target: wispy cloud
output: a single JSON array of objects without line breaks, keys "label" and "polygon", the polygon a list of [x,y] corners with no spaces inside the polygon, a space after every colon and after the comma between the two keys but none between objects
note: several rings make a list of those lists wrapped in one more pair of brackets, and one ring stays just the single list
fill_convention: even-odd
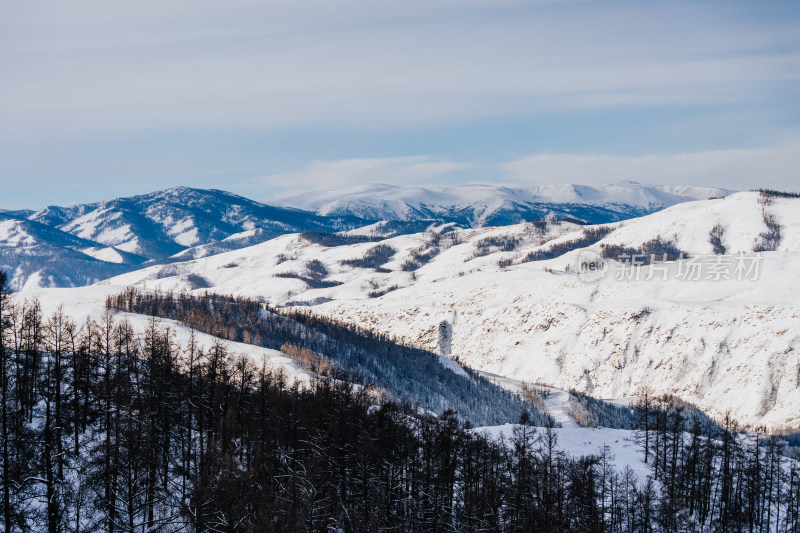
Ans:
[{"label": "wispy cloud", "polygon": [[[741,152],[717,158],[699,152],[710,147],[751,147],[800,127],[797,94],[800,83],[800,7],[793,1],[676,0],[668,2],[525,0],[227,0],[118,0],[72,0],[68,2],[0,2],[0,187],[26,188],[30,204],[38,204],[36,186],[79,182],[89,190],[120,182],[227,187],[233,181],[318,160],[292,177],[308,187],[334,187],[366,179],[402,182],[427,179],[501,179],[489,173],[494,163],[551,148],[563,154],[696,151],[686,157],[663,156],[622,163],[616,158],[540,157],[526,164],[553,172],[542,181],[612,181],[611,171],[641,179],[647,176],[695,182],[691,168],[721,182],[726,170],[710,171],[696,161],[712,161],[738,177],[756,156]],[[348,157],[436,153],[441,159],[379,165]],[[752,166],[785,176],[791,155],[781,151],[776,161]],[[447,170],[465,160],[480,160],[487,176]],[[684,172],[660,170],[662,162]]]},{"label": "wispy cloud", "polygon": [[239,186],[243,189],[257,190],[266,187],[284,193],[291,193],[311,189],[332,189],[374,183],[389,183],[403,186],[436,183],[446,175],[471,168],[472,164],[439,159],[429,156],[408,156],[406,157],[372,158],[359,158],[327,161],[319,160],[311,162],[301,169],[295,171],[270,175],[253,179]]},{"label": "wispy cloud", "polygon": [[298,170],[278,173],[252,179],[235,187],[244,193],[263,195],[266,190],[272,196],[281,196],[310,190],[337,189],[376,183],[385,183],[403,186],[442,185],[472,181],[477,171],[481,181],[520,186],[559,183],[601,185],[626,180],[655,184],[696,185],[737,189],[749,189],[762,186],[793,190],[797,188],[797,170],[800,166],[800,139],[794,139],[772,147],[703,151],[688,153],[633,156],[597,154],[542,153],[524,157],[490,167],[468,162],[423,156],[376,158],[360,158],[312,161]]},{"label": "wispy cloud", "polygon": [[117,2],[113,10],[98,0],[77,0],[63,4],[11,3],[0,9],[0,64],[3,74],[0,135],[48,135],[227,126],[269,128],[332,124],[372,128],[419,126],[472,118],[556,110],[654,105],[710,105],[768,99],[763,86],[800,79],[800,39],[793,23],[773,20],[768,26],[750,18],[742,7],[715,8],[676,2],[640,6],[613,3],[474,0],[466,2],[398,2],[357,0],[288,2],[239,0],[227,2]]},{"label": "wispy cloud", "polygon": [[509,180],[519,184],[563,183],[602,184],[623,180],[633,180],[646,183],[669,184],[689,184],[737,189],[748,189],[763,186],[797,189],[797,170],[800,166],[800,140],[793,140],[777,146],[763,148],[719,150],[669,155],[628,156],[571,154],[563,153],[543,153],[525,157],[499,165]]}]

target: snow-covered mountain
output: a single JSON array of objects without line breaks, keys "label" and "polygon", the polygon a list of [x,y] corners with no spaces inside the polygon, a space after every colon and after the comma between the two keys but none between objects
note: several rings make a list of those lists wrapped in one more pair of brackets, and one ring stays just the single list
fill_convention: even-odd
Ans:
[{"label": "snow-covered mountain", "polygon": [[143,195],[69,207],[49,207],[31,214],[28,219],[54,227],[79,237],[114,246],[121,250],[142,255],[150,259],[162,259],[196,246],[220,242],[249,232],[250,245],[285,233],[309,230],[333,231],[353,227],[359,222],[347,217],[321,217],[295,209],[270,206],[224,191],[178,187]]},{"label": "snow-covered mountain", "polygon": [[[100,312],[106,297],[131,284],[148,289],[206,291],[259,297],[275,305],[292,306],[393,336],[401,342],[431,349],[484,372],[589,393],[600,398],[627,398],[649,386],[657,393],[673,393],[718,417],[730,410],[743,425],[785,429],[800,427],[800,287],[796,282],[800,264],[800,199],[740,192],[719,199],[682,202],[649,215],[595,226],[554,219],[506,226],[471,227],[443,221],[386,221],[338,233],[297,233],[302,229],[331,229],[366,223],[352,218],[330,218],[292,209],[272,208],[220,192],[179,189],[136,198],[70,208],[52,208],[19,219],[18,214],[0,213],[0,268],[11,273],[23,297],[36,296]],[[620,261],[620,256],[666,252],[683,260],[632,267]],[[597,280],[587,281],[580,271],[588,256],[609,268]],[[109,277],[95,286],[71,289],[42,289],[35,286],[78,285]],[[158,261],[135,252],[165,253],[176,252]],[[604,196],[583,190],[585,199],[602,203]],[[662,191],[665,198],[699,193]],[[632,207],[644,205],[628,195]]]},{"label": "snow-covered mountain", "polygon": [[350,217],[324,217],[295,209],[265,205],[224,191],[195,189],[180,187],[133,197],[66,207],[53,206],[37,211],[17,211],[0,213],[0,266],[10,273],[12,288],[19,289],[27,283],[57,286],[83,285],[137,268],[142,264],[160,263],[193,258],[252,245],[288,233],[311,230],[322,231],[336,231],[361,226],[366,222]]},{"label": "snow-covered mountain", "polygon": [[[575,218],[592,222],[616,221],[648,213],[676,203],[698,198],[726,195],[729,191],[691,187],[645,186],[628,182],[600,188],[570,185],[518,189],[478,185],[432,189],[418,189],[387,186],[369,186],[341,193],[310,194],[287,202],[307,209],[262,204],[224,191],[180,187],[132,197],[66,207],[52,206],[35,212],[23,210],[3,213],[3,220],[15,220],[26,227],[0,234],[0,264],[11,273],[12,285],[16,290],[28,283],[58,286],[82,285],[148,264],[182,261],[251,246],[283,234],[307,231],[337,232],[345,230],[371,238],[423,231],[433,223],[450,222],[465,227],[504,225],[555,216],[566,219]],[[21,231],[27,235],[24,248],[16,248],[14,234]]]},{"label": "snow-covered mountain", "polygon": [[16,218],[5,213],[0,213],[0,270],[7,272],[11,279],[10,283],[12,290],[19,290],[29,283],[34,285],[61,286],[86,285],[130,270],[145,261],[145,258],[121,250],[79,237],[52,227],[34,221]]},{"label": "snow-covered mountain", "polygon": [[[300,306],[308,311],[392,335],[402,342],[431,349],[489,373],[586,392],[601,398],[631,397],[648,385],[657,393],[673,393],[718,417],[728,410],[742,423],[751,427],[762,424],[774,429],[800,427],[800,287],[796,282],[800,262],[800,199],[765,198],[757,193],[736,193],[726,198],[679,204],[649,216],[588,228],[571,223],[523,224],[505,227],[456,229],[446,224],[431,232],[399,236],[381,241],[327,246],[297,234],[285,235],[254,246],[186,262],[154,266],[116,277],[93,287],[59,292],[61,300],[93,298],[100,307],[105,297],[127,285],[174,290],[196,290],[261,297],[274,304]],[[654,242],[678,248],[703,267],[699,280],[685,274],[691,266],[685,261],[629,268],[614,259],[606,259],[610,269],[602,279],[586,283],[576,271],[587,245],[595,238],[591,250],[644,250]],[[740,281],[736,270],[740,261],[749,268]],[[711,255],[721,245],[726,254]]]},{"label": "snow-covered mountain", "polygon": [[310,193],[278,200],[278,204],[316,212],[320,215],[349,215],[372,220],[406,220],[439,218],[472,226],[504,225],[545,218],[550,215],[576,217],[591,223],[603,223],[621,220],[650,213],[681,202],[727,196],[733,191],[704,187],[648,185],[627,181],[600,187],[568,184],[515,188],[493,185],[467,185],[444,187],[403,187],[381,184],[372,184],[345,190]]}]

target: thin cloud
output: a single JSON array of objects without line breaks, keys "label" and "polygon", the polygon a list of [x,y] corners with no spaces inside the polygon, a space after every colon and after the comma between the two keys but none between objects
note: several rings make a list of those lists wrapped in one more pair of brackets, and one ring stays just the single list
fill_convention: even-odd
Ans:
[{"label": "thin cloud", "polygon": [[[797,130],[797,89],[800,84],[800,10],[791,2],[672,1],[664,2],[485,0],[398,1],[386,0],[229,0],[120,1],[74,0],[67,2],[0,2],[0,187],[28,187],[29,204],[38,204],[36,186],[78,182],[88,190],[119,182],[181,183],[222,188],[268,169],[296,168],[308,161],[326,157],[295,176],[311,188],[356,183],[360,179],[377,180],[499,180],[496,167],[461,173],[448,170],[455,161],[478,160],[487,165],[552,146],[561,152],[679,150],[749,146]],[[673,174],[639,163],[641,171],[603,160],[591,162],[599,171],[585,175],[578,161],[568,159],[565,169],[539,181],[614,180],[598,169],[622,167],[636,179]],[[442,158],[411,164],[419,178],[408,168],[334,165],[332,161],[353,155],[436,153]],[[771,173],[786,176],[785,164],[764,162]],[[723,172],[701,169],[711,178],[725,183]],[[225,176],[215,180],[197,178],[210,172]],[[727,167],[734,176],[743,174],[735,163]],[[82,200],[71,188],[71,201]],[[683,181],[702,179],[682,174]],[[753,180],[763,175],[753,167]],[[308,182],[313,173],[321,182]]]},{"label": "thin cloud", "polygon": [[663,184],[691,184],[738,189],[747,189],[761,186],[797,189],[797,170],[800,166],[800,140],[792,140],[777,146],[763,148],[719,150],[669,155],[624,156],[604,155],[587,155],[560,153],[543,153],[525,157],[499,165],[509,180],[519,184],[576,183],[595,185],[624,180]]},{"label": "thin cloud", "polygon": [[338,160],[318,160],[310,162],[300,170],[269,175],[251,180],[241,185],[242,189],[255,190],[266,187],[286,193],[293,193],[304,190],[315,189],[340,188],[379,182],[406,186],[427,184],[437,181],[447,175],[472,168],[471,164],[424,156],[408,156],[404,157],[374,158],[357,158]]},{"label": "thin cloud", "polygon": [[541,3],[482,1],[433,3],[350,0],[340,3],[313,1],[294,6],[283,2],[170,2],[168,6],[120,2],[112,11],[96,0],[76,0],[62,6],[0,8],[0,65],[3,71],[0,136],[47,136],[225,126],[271,129],[325,124],[348,125],[375,129],[439,124],[478,118],[557,110],[677,105],[715,105],[770,100],[763,86],[797,81],[800,76],[800,41],[790,21],[765,25],[709,7],[652,4],[647,8],[595,3]]}]

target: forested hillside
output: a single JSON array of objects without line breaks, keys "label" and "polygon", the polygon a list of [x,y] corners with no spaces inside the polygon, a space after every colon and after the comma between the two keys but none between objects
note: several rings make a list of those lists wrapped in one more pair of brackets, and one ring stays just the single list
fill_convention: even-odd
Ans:
[{"label": "forested hillside", "polygon": [[[638,442],[653,475],[643,478],[614,466],[614,448],[600,449],[594,456],[576,457],[559,451],[556,428],[535,428],[526,414],[502,438],[490,429],[470,429],[450,410],[436,417],[341,379],[316,379],[309,387],[289,386],[284,374],[230,353],[222,339],[203,351],[193,341],[177,346],[172,331],[153,317],[141,332],[113,313],[77,325],[60,311],[45,317],[38,302],[13,298],[3,291],[0,300],[0,468],[0,510],[4,531],[90,532],[197,531],[255,532],[260,531],[539,531],[636,532],[700,530],[800,532],[800,472],[795,461],[782,457],[779,441],[759,435],[744,437],[728,419],[721,430],[696,418],[690,425],[681,406],[645,400],[635,409],[641,420]],[[237,307],[221,298],[213,303],[208,324],[223,325]],[[271,324],[294,323],[300,336],[316,331],[296,318],[282,317]],[[234,333],[249,331],[230,322]],[[316,329],[317,343],[326,338]],[[211,304],[211,298],[191,302]]]},{"label": "forested hillside", "polygon": [[438,414],[452,408],[462,420],[477,425],[490,425],[516,421],[525,410],[534,424],[545,425],[547,420],[543,414],[530,405],[478,375],[447,359],[427,351],[396,344],[385,336],[310,315],[277,311],[248,298],[224,296],[208,293],[198,297],[185,292],[177,294],[145,291],[129,288],[125,292],[107,299],[107,308],[177,320],[200,331],[233,341],[249,343],[280,350],[287,344],[322,355],[334,365],[328,373],[355,383],[375,386],[386,392],[396,401],[407,401]]}]

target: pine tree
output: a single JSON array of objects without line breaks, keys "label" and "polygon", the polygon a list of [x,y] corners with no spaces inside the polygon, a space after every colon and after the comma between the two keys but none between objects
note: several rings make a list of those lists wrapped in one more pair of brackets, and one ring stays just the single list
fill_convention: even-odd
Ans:
[{"label": "pine tree", "polygon": [[6,274],[0,270],[0,415],[2,419],[0,423],[0,437],[2,441],[2,467],[3,515],[4,531],[12,532],[13,514],[11,503],[11,486],[12,480],[9,444],[10,436],[10,407],[9,403],[11,393],[10,386],[10,360],[11,351],[6,348],[7,329],[12,325],[9,317],[10,305]]}]

